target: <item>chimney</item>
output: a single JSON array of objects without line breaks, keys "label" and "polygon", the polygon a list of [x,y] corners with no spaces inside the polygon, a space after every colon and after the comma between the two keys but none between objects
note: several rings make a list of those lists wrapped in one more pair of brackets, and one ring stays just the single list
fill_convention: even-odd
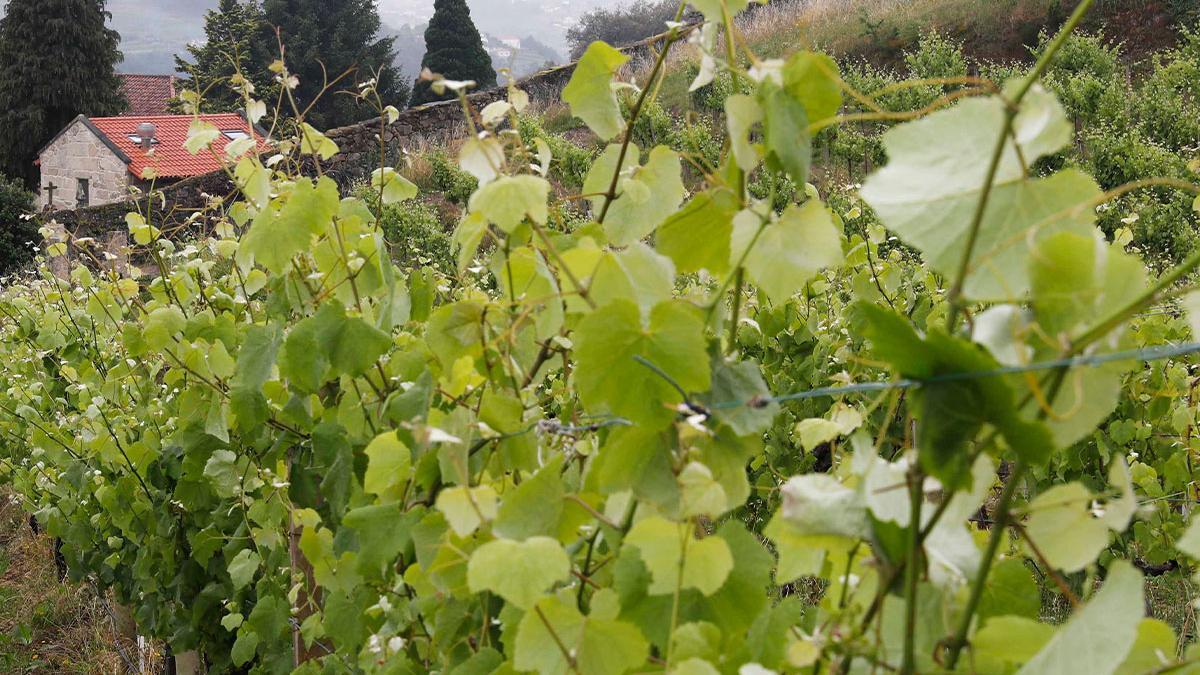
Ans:
[{"label": "chimney", "polygon": [[142,149],[146,151],[150,150],[154,142],[157,130],[155,125],[145,121],[138,126],[138,135],[140,139]]}]

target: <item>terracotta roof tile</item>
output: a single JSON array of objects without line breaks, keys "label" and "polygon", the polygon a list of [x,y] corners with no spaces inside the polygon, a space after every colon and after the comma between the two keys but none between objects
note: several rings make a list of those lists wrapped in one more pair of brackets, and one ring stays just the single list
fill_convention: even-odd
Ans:
[{"label": "terracotta roof tile", "polygon": [[[234,139],[225,133],[251,133],[258,141],[258,153],[270,151],[270,145],[260,134],[251,129],[245,118],[236,113],[200,115],[201,119],[223,132],[213,144],[212,149],[218,155],[204,150],[194,156],[184,147],[193,118],[189,115],[144,116],[130,116],[99,118],[89,118],[92,124],[131,159],[128,170],[140,179],[145,169],[153,168],[159,178],[181,178],[206,174],[219,170],[226,145]],[[149,151],[143,150],[137,137],[139,125],[146,122],[156,125],[156,141]]]},{"label": "terracotta roof tile", "polygon": [[123,115],[161,115],[169,113],[168,104],[176,95],[174,82],[175,78],[171,75],[155,75],[121,74],[122,91],[129,103],[129,108]]}]

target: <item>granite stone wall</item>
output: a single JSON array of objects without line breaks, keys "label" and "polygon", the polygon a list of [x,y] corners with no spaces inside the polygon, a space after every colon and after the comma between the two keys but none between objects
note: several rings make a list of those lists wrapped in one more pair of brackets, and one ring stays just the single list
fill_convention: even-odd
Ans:
[{"label": "granite stone wall", "polygon": [[[46,148],[40,157],[41,179],[39,187],[38,206],[43,209],[50,208],[75,207],[79,179],[88,179],[89,204],[106,204],[124,200],[128,196],[129,176],[127,165],[80,120],[75,120],[65,132]],[[50,204],[50,185],[54,185],[53,195],[54,203]]]}]

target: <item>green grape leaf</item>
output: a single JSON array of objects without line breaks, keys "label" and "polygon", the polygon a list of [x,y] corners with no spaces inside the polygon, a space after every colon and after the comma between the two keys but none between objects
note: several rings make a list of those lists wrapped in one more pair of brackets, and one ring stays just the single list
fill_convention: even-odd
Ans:
[{"label": "green grape leaf", "polygon": [[1049,643],[1055,632],[1055,627],[1024,616],[1007,615],[996,617],[984,623],[971,639],[972,655],[978,672],[1013,672],[1022,664],[1031,659]]},{"label": "green grape leaf", "polygon": [[[1042,335],[1076,335],[1092,325],[1100,317],[1106,317],[1128,305],[1147,288],[1146,269],[1142,261],[1098,239],[1094,233],[1086,236],[1063,232],[1049,236],[1039,242],[1031,266],[1034,318]],[[1118,403],[1123,377],[1134,364],[1127,360],[1068,370],[1051,403],[1052,413],[1046,422],[1058,446],[1067,447],[1088,436],[1109,416]],[[1038,415],[1047,396],[1031,389],[1029,378],[1016,376],[1009,380],[1022,397],[1032,397],[1025,410],[1026,417]],[[1122,327],[1093,347],[1094,352],[1105,352],[1133,346]],[[1035,339],[1035,361],[1061,357],[1060,348],[1047,346]],[[1035,380],[1044,391],[1047,379]]]},{"label": "green grape leaf", "polygon": [[727,271],[730,266],[730,252],[734,218],[739,210],[738,199],[732,191],[724,188],[716,188],[699,194],[660,225],[655,240],[658,252],[672,259],[680,273],[694,272],[704,269],[716,274]]},{"label": "green grape leaf", "polygon": [[913,393],[913,413],[922,426],[917,440],[921,467],[953,491],[968,485],[971,467],[966,446],[987,423],[999,431],[1010,448],[1032,462],[1045,463],[1056,448],[1048,428],[1042,423],[1024,420],[1017,409],[1013,391],[1003,378],[995,377],[974,377],[952,378],[953,374],[982,372],[998,369],[1000,364],[978,345],[950,336],[938,329],[931,329],[923,341],[908,322],[891,311],[861,301],[853,308],[862,333],[871,340],[876,356],[890,363],[900,376],[927,381]]},{"label": "green grape leaf", "polygon": [[410,450],[397,436],[395,432],[386,432],[377,436],[365,449],[368,462],[363,481],[364,491],[384,497],[399,497],[398,492],[412,476],[412,456]]},{"label": "green grape leaf", "polygon": [[393,344],[390,336],[359,317],[348,317],[340,303],[331,301],[321,305],[316,314],[295,325],[285,341],[280,356],[281,371],[303,390],[314,391],[322,385],[330,374],[358,376],[376,364],[378,360]]},{"label": "green grape leaf", "polygon": [[656,304],[672,299],[674,294],[675,268],[670,259],[660,255],[643,243],[636,242],[622,250],[605,252],[598,262],[593,273],[588,291],[593,301],[602,306],[615,299],[625,299],[635,302],[646,316]]},{"label": "green grape leaf", "polygon": [[692,0],[691,4],[705,16],[706,21],[717,23],[723,22],[725,16],[724,12],[728,10],[730,19],[745,9],[751,0]]},{"label": "green grape leaf", "polygon": [[460,274],[470,266],[476,255],[484,237],[487,233],[488,219],[479,213],[469,212],[462,217],[453,234],[453,240],[456,250],[456,259],[457,269]]},{"label": "green grape leaf", "polygon": [[977,613],[978,619],[983,626],[993,617],[1003,617],[1003,615],[1013,615],[1036,621],[1040,617],[1041,605],[1041,596],[1040,591],[1031,571],[1021,558],[1009,558],[995,564],[985,582]]},{"label": "green grape leaf", "polygon": [[581,119],[602,140],[609,140],[621,132],[625,125],[612,85],[615,74],[628,60],[627,56],[603,42],[593,42],[587,49],[579,61],[569,82],[562,92],[562,100],[570,106],[573,115]]},{"label": "green grape leaf", "polygon": [[1136,640],[1128,655],[1116,671],[1116,675],[1140,675],[1163,670],[1175,664],[1174,656],[1178,653],[1176,636],[1170,625],[1158,619],[1144,618],[1138,625]]},{"label": "green grape leaf", "polygon": [[[627,246],[647,236],[661,223],[676,212],[685,194],[680,156],[669,148],[660,145],[652,150],[644,166],[639,164],[640,151],[636,145],[630,144],[617,186],[616,199],[610,205],[604,224],[605,230],[611,243],[617,246]],[[607,198],[602,193],[608,193],[622,147],[613,143],[594,162],[583,185],[583,193],[597,195],[591,198],[593,212],[599,215]]]},{"label": "green grape leaf", "polygon": [[301,132],[301,153],[317,155],[323,160],[329,160],[340,151],[337,144],[310,124],[303,122]]},{"label": "green grape leaf", "polygon": [[832,215],[822,203],[814,199],[801,206],[790,206],[777,220],[763,224],[763,217],[751,211],[744,211],[735,218],[732,236],[731,265],[743,260],[748,277],[766,293],[773,303],[783,304],[822,269],[839,265],[843,259],[841,233],[834,223]]},{"label": "green grape leaf", "polygon": [[469,211],[476,212],[506,233],[511,233],[527,219],[539,225],[546,224],[548,217],[548,202],[550,191],[550,185],[545,179],[530,175],[503,177],[489,183],[481,188],[470,198]]},{"label": "green grape leaf", "polygon": [[531,478],[524,481],[512,491],[505,494],[499,508],[493,527],[495,535],[509,539],[521,540],[536,536],[553,536],[557,531],[559,522],[563,514],[563,503],[565,492],[561,475],[562,455],[555,457]]},{"label": "green grape leaf", "polygon": [[711,469],[699,462],[689,462],[678,475],[681,498],[682,515],[686,517],[705,516],[717,517],[729,510],[731,505],[723,487],[714,477]]},{"label": "green grape leaf", "polygon": [[286,270],[295,254],[311,249],[312,237],[322,233],[339,210],[339,193],[337,185],[327,177],[322,177],[314,184],[310,179],[299,179],[289,194],[274,201],[259,213],[243,239],[237,253],[238,262],[245,267],[256,261],[274,273],[281,274]]},{"label": "green grape leaf", "polygon": [[764,117],[762,109],[754,97],[743,94],[734,94],[725,100],[726,123],[732,151],[738,168],[747,173],[751,172],[761,163],[760,147],[751,141],[751,135],[757,126],[761,124]]},{"label": "green grape leaf", "polygon": [[383,204],[393,204],[409,200],[419,195],[417,186],[400,174],[394,168],[386,167],[372,172],[371,177],[371,186],[373,191],[381,195]]},{"label": "green grape leaf", "polygon": [[800,421],[795,428],[795,433],[799,437],[800,443],[805,451],[811,452],[820,446],[829,443],[842,435],[842,429],[836,422],[820,418],[810,418]]},{"label": "green grape leaf", "polygon": [[808,51],[799,51],[789,57],[782,70],[784,89],[804,106],[809,123],[823,122],[837,114],[842,105],[842,87],[837,63],[829,55]]},{"label": "green grape leaf", "polygon": [[1143,580],[1140,574],[1125,561],[1113,563],[1104,584],[1088,603],[1074,615],[1049,641],[1041,650],[1018,671],[1019,675],[1110,675],[1116,671],[1135,643],[1144,612]]},{"label": "green grape leaf", "polygon": [[720,675],[720,671],[714,666],[706,660],[696,657],[692,657],[680,661],[670,671],[672,675]]},{"label": "green grape leaf", "polygon": [[438,495],[435,506],[445,517],[452,530],[460,537],[468,537],[485,522],[489,522],[497,516],[497,493],[489,486],[484,485],[475,488],[457,487],[443,489]]},{"label": "green grape leaf", "polygon": [[235,590],[240,590],[251,583],[262,562],[261,557],[251,549],[242,549],[228,565],[228,571]]},{"label": "green grape leaf", "polygon": [[764,381],[759,366],[751,361],[728,361],[716,355],[711,359],[712,384],[710,391],[701,398],[703,402],[720,422],[728,426],[738,437],[762,432],[769,428],[780,410],[779,404],[768,400],[771,394]]},{"label": "green grape leaf", "polygon": [[1091,506],[1095,496],[1081,483],[1072,483],[1054,486],[1039,495],[1029,504],[1030,516],[1026,529],[1030,538],[1051,565],[1069,573],[1081,570],[1091,563],[1108,544],[1108,526],[1091,512]]},{"label": "green grape leaf", "polygon": [[768,80],[759,85],[758,102],[764,114],[763,139],[768,166],[782,170],[799,185],[804,185],[807,181],[812,158],[812,141],[809,129],[809,119],[802,102],[780,86]]},{"label": "green grape leaf", "polygon": [[[961,268],[992,155],[1004,123],[1006,103],[999,97],[974,98],[892,129],[882,139],[891,161],[866,180],[860,193],[886,226],[921,251],[930,267],[954,280]],[[1028,180],[1026,166],[1068,145],[1074,132],[1057,100],[1037,86],[1027,96],[1015,121],[1013,139],[1006,143],[971,257],[971,264],[964,288],[965,298],[1021,298],[1030,288],[1028,274],[1029,242],[1063,229],[1085,235],[1094,231],[1094,212],[1090,205],[1101,193],[1094,180],[1077,170],[1067,170],[1047,178]]]},{"label": "green grape leaf", "polygon": [[639,423],[664,425],[675,413],[670,409],[682,401],[682,397],[668,381],[633,357],[643,357],[676,381],[686,391],[702,392],[709,388],[710,376],[702,321],[693,308],[676,301],[662,302],[651,310],[648,325],[644,327],[638,306],[626,300],[615,300],[589,315],[578,325],[576,341],[578,365],[576,369],[577,387],[583,404],[593,413],[609,412]]},{"label": "green grape leaf", "polygon": [[174,343],[186,328],[186,319],[181,310],[172,304],[154,309],[147,316],[143,325],[143,337],[146,343],[151,349],[160,350]]},{"label": "green grape leaf", "polygon": [[[514,667],[521,671],[535,671],[541,675],[621,675],[642,666],[649,654],[649,645],[639,630],[631,624],[609,618],[582,615],[572,601],[568,603],[553,597],[540,601],[534,610],[526,612],[521,619],[514,642]],[[567,659],[573,657],[574,665]]]},{"label": "green grape leaf", "polygon": [[728,544],[718,536],[697,540],[693,538],[688,523],[676,523],[657,517],[651,517],[636,523],[625,538],[625,544],[636,547],[653,578],[649,591],[652,595],[674,594],[678,588],[695,588],[707,596],[714,594],[724,583],[733,567],[733,559]]},{"label": "green grape leaf", "polygon": [[411,529],[424,513],[418,509],[404,513],[399,503],[364,506],[350,510],[344,515],[342,523],[357,532],[359,545],[357,560],[359,572],[372,578],[381,577],[386,569],[411,542]]},{"label": "green grape leaf", "polygon": [[532,537],[522,542],[501,539],[489,542],[481,546],[472,553],[467,568],[467,583],[473,593],[492,591],[519,608],[530,609],[552,585],[568,579],[570,572],[570,561],[562,547],[556,540],[546,537]]}]

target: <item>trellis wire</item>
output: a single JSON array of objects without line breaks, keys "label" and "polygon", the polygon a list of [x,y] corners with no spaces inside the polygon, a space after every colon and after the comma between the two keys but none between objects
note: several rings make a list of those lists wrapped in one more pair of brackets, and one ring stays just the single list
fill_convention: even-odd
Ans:
[{"label": "trellis wire", "polygon": [[[914,388],[929,384],[965,381],[1063,368],[1096,366],[1119,361],[1132,361],[1149,362],[1200,353],[1200,341],[1176,345],[1165,345],[1146,348],[1072,357],[997,368],[991,370],[948,373],[924,379],[901,379],[879,382],[871,382],[833,387],[825,387],[767,397],[756,397],[746,400],[718,402],[708,406],[714,409],[726,409],[744,406],[761,407],[774,403],[867,392],[875,392]],[[638,361],[650,367],[650,363],[639,356],[634,356]],[[661,369],[652,368],[661,374]]]},{"label": "trellis wire", "polygon": [[[775,403],[849,394],[909,389],[931,384],[963,381],[1073,367],[1090,367],[1118,361],[1132,361],[1149,362],[1200,353],[1200,341],[1176,345],[1165,345],[1146,348],[1072,357],[997,368],[992,370],[949,373],[922,379],[901,379],[813,389],[774,396],[759,396],[744,400],[719,402],[707,405],[707,409],[730,409],[745,406],[759,408]],[[612,417],[593,424],[579,426],[564,424],[552,419],[540,420],[518,431],[498,436],[499,440],[525,435],[535,430],[548,435],[574,436],[616,426],[634,426],[631,421],[618,417]],[[688,399],[685,390],[659,366],[637,354],[634,359],[664,379]],[[706,409],[688,401],[683,406],[683,412],[690,414],[706,414]]]}]

